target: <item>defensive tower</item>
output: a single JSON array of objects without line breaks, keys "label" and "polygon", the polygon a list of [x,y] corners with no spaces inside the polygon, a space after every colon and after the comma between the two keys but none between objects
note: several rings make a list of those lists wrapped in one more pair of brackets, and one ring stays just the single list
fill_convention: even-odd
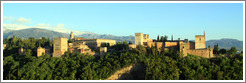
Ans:
[{"label": "defensive tower", "polygon": [[138,45],[143,45],[144,36],[143,33],[135,33],[135,44]]},{"label": "defensive tower", "polygon": [[73,39],[74,37],[74,35],[72,31],[70,34],[70,39]]},{"label": "defensive tower", "polygon": [[68,47],[67,38],[63,38],[65,37],[61,38],[54,38],[53,41],[53,49],[54,53],[53,51],[53,57],[60,57],[66,52]]},{"label": "defensive tower", "polygon": [[205,39],[205,30],[203,35],[196,35],[195,38],[195,49],[205,49],[206,48]]}]

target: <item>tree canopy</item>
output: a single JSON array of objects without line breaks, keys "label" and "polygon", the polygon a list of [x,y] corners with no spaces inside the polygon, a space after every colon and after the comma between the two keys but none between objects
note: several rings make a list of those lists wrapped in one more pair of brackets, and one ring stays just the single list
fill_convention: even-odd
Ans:
[{"label": "tree canopy", "polygon": [[[141,64],[144,66],[143,71],[135,71],[134,75],[131,79],[140,80],[243,80],[243,53],[233,55],[235,56],[225,57],[220,57],[210,58],[210,59],[192,55],[188,55],[187,57],[183,58],[179,58],[179,53],[173,50],[165,51],[159,53],[155,47],[150,48],[146,48],[142,46],[138,46],[137,49],[132,50],[128,50],[122,51],[126,47],[127,42],[122,42],[118,43],[114,48],[117,48],[118,50],[108,53],[102,57],[98,56],[90,56],[74,52],[72,53],[66,52],[64,56],[59,58],[57,57],[53,57],[47,54],[40,57],[36,57],[33,49],[37,48],[39,45],[44,46],[51,46],[52,44],[50,40],[45,38],[39,39],[30,38],[28,39],[21,39],[13,37],[9,39],[5,39],[7,46],[4,51],[3,64],[3,79],[6,80],[95,80],[106,79],[119,70],[132,64]],[[21,47],[28,49],[27,53],[22,56],[20,56],[16,50]],[[232,48],[231,51],[233,53],[234,48]]]}]

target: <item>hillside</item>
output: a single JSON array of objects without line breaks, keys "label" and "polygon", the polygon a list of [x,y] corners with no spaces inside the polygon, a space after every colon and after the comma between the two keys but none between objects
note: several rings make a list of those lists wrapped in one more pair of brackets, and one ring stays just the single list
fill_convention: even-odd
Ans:
[{"label": "hillside", "polygon": [[[50,30],[43,29],[37,28],[31,28],[27,29],[17,30],[3,29],[3,38],[6,38],[13,37],[14,34],[16,37],[25,38],[33,37],[36,38],[46,37],[52,39],[54,38],[52,37],[65,37],[69,38],[69,34],[67,33],[62,33]],[[134,44],[134,36],[122,36],[106,35],[107,34],[102,35],[89,32],[76,32],[75,37],[83,37],[89,39],[97,38],[108,39],[113,39],[117,41],[118,43],[118,41],[122,41],[126,40],[129,41],[129,40],[133,42]]]},{"label": "hillside", "polygon": [[229,49],[234,46],[239,50],[242,51],[243,49],[243,41],[241,41],[234,39],[222,38],[224,39],[216,40],[210,40],[206,41],[206,46],[210,46],[209,45],[212,47],[217,44],[218,44],[220,49],[221,48]]},{"label": "hillside", "polygon": [[135,36],[118,36],[103,34],[104,35],[94,34],[83,34],[80,36],[88,39],[98,38],[107,39],[113,39],[119,41],[126,41],[124,40],[129,41],[130,41],[134,43],[135,38],[133,37]]},{"label": "hillside", "polygon": [[[52,37],[65,37],[69,38],[69,34],[67,33],[62,33],[50,30],[36,28],[32,28],[19,30],[15,30],[5,29],[4,27],[3,32],[3,38],[8,38],[13,36],[14,34],[16,37],[25,38],[33,37],[36,38],[46,37],[52,39],[54,38]],[[206,41],[206,46],[210,46],[209,45],[212,47],[218,43],[220,49],[221,48],[229,49],[233,46],[236,46],[237,49],[241,51],[242,49],[243,51],[243,41],[241,41],[234,39],[229,39],[223,38],[225,39],[215,40],[210,40]],[[133,44],[134,42],[134,36],[117,36],[105,34],[102,35],[93,33],[91,32],[85,32],[81,33],[77,32],[78,33],[74,36],[81,37],[83,37],[89,39],[97,38],[108,39],[113,39],[117,41],[122,41],[126,40],[128,41],[132,41]]]},{"label": "hillside", "polygon": [[38,38],[44,37],[48,38],[53,39],[53,37],[67,37],[68,39],[69,35],[70,34],[66,34],[62,33],[49,30],[37,28],[30,28],[28,29],[14,30],[4,29],[3,34],[4,32],[3,37],[4,38],[9,38],[14,36],[15,35],[17,37],[23,38],[27,38],[31,37]]}]

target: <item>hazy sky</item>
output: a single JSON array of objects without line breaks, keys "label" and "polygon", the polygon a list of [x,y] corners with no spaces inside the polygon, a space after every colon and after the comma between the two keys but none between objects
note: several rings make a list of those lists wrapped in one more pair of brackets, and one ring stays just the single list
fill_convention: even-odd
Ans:
[{"label": "hazy sky", "polygon": [[243,40],[243,3],[4,3],[3,5],[4,27],[18,29],[34,27],[38,27],[42,28],[55,30],[59,31],[66,30],[87,31],[99,34],[108,34],[120,36],[125,36],[134,35],[134,33],[139,32],[150,34],[150,38],[156,39],[157,35],[167,35],[170,39],[172,34],[175,39],[179,38],[183,39],[187,38],[190,40],[194,40],[195,35],[202,35],[204,30],[206,31],[206,40],[226,38],[231,38],[241,40]]}]

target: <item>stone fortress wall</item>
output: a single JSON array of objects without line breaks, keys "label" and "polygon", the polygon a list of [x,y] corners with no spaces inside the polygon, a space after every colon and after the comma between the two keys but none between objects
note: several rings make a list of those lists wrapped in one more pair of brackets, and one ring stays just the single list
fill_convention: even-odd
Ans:
[{"label": "stone fortress wall", "polygon": [[178,44],[178,42],[165,42],[165,47],[171,47],[179,45]]},{"label": "stone fortress wall", "polygon": [[[175,50],[180,52],[180,54],[183,57],[187,56],[187,54],[195,55],[204,57],[209,58],[214,57],[213,54],[213,48],[208,47],[207,49],[205,43],[205,33],[204,31],[204,35],[196,35],[195,38],[195,42],[191,42],[187,40],[189,39],[179,40],[181,39],[175,40],[168,40],[164,42],[157,42],[156,40],[150,39],[148,34],[139,33],[135,33],[135,44],[129,44],[129,49],[134,49],[138,46],[136,45],[141,45],[147,47],[151,47],[155,46],[157,47],[159,52],[163,49],[161,49],[164,45],[165,50],[168,49],[174,48]],[[62,37],[60,38],[54,38],[53,41],[53,52],[52,56],[55,57],[60,57],[65,54],[64,53],[68,51],[72,52],[76,52],[75,51],[80,53],[93,55],[104,54],[106,53],[108,49],[107,48],[105,45],[113,46],[116,45],[116,40],[108,39],[87,39],[80,37],[74,37],[72,31],[69,38],[75,41],[72,43],[68,43],[68,42],[67,38]],[[49,51],[46,52],[47,48],[38,47],[37,50],[37,57],[42,56],[40,55],[45,54]],[[19,54],[22,55],[24,54],[26,50],[22,48],[19,49]],[[95,52],[97,49],[98,53]]]},{"label": "stone fortress wall", "polygon": [[[94,55],[105,54],[107,51],[107,47],[103,46],[106,45],[112,46],[116,45],[116,40],[108,39],[87,39],[80,37],[74,37],[73,33],[71,32],[70,36],[70,40],[74,40],[74,42],[70,43],[68,43],[67,38],[54,38],[53,41],[54,50],[53,51],[53,57],[60,57],[65,54],[64,53],[68,51],[73,52],[77,52],[87,55],[85,54]],[[98,50],[98,53],[96,53],[96,50]]]},{"label": "stone fortress wall", "polygon": [[194,55],[203,56],[201,57],[209,58],[214,57],[213,54],[213,48],[207,48],[205,49],[189,49],[188,48],[187,53]]},{"label": "stone fortress wall", "polygon": [[[135,44],[137,45],[141,45],[147,47],[157,46],[159,52],[160,50],[161,52],[161,48],[164,46],[165,50],[166,49],[174,48],[181,53],[179,54],[183,56],[182,57],[188,56],[186,55],[188,54],[195,55],[204,57],[209,58],[214,57],[213,54],[213,48],[208,47],[207,49],[205,43],[205,32],[204,30],[204,35],[196,35],[195,38],[195,43],[193,42],[188,41],[188,39],[183,40],[177,39],[179,40],[173,40],[173,39],[170,41],[161,42],[153,41],[153,39],[149,39],[149,35],[141,33],[135,33]],[[134,47],[132,44],[131,47]]]},{"label": "stone fortress wall", "polygon": [[43,54],[45,54],[45,48],[39,47],[37,49],[37,57],[39,57]]},{"label": "stone fortress wall", "polygon": [[92,49],[97,49],[98,47],[102,47],[102,45],[104,45],[108,43],[110,47],[111,46],[117,45],[116,44],[116,40],[108,39],[85,39],[83,40],[75,40],[75,42],[85,42],[85,45],[87,45]]}]

